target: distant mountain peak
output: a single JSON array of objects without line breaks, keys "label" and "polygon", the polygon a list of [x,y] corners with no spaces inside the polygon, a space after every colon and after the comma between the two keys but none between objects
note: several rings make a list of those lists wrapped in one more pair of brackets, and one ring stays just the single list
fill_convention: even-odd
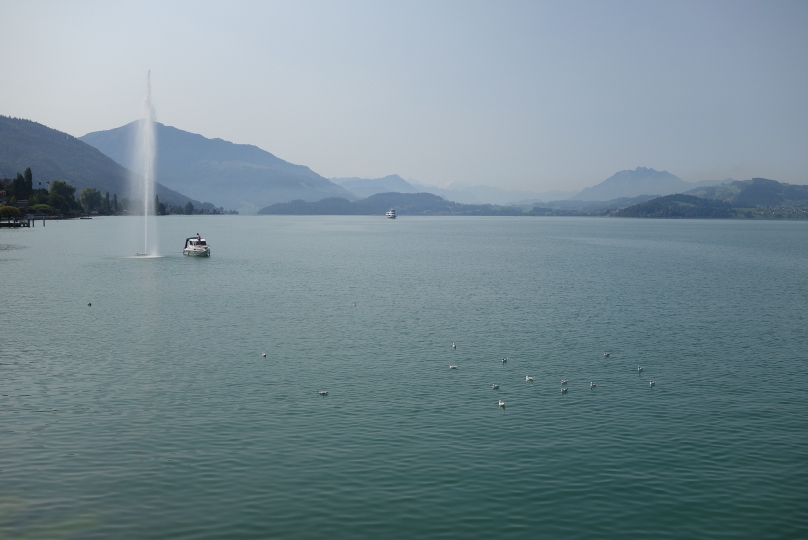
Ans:
[{"label": "distant mountain peak", "polygon": [[[265,205],[297,199],[314,201],[329,197],[355,198],[350,192],[315,173],[308,167],[290,163],[254,145],[235,143],[218,138],[212,138],[156,123],[157,157],[155,172],[157,180],[166,185],[205,200],[215,200],[226,207],[237,209],[243,213],[250,213]],[[140,120],[136,120],[118,128],[86,134],[81,139],[122,165],[137,172],[141,165],[131,154]]]},{"label": "distant mountain peak", "polygon": [[658,171],[652,168],[638,166],[633,170],[626,170],[620,171],[598,184],[583,190],[573,199],[587,201],[603,201],[626,197],[636,197],[642,195],[666,195],[683,192],[693,189],[697,185],[685,181],[667,171]]},{"label": "distant mountain peak", "polygon": [[[35,187],[53,180],[63,180],[76,187],[77,195],[83,188],[92,187],[119,197],[134,196],[130,192],[130,171],[115,160],[78,138],[31,120],[0,116],[0,176],[10,176],[31,166],[36,182]],[[164,203],[183,204],[189,200],[197,207],[204,207],[205,203],[156,183],[156,193]]]}]

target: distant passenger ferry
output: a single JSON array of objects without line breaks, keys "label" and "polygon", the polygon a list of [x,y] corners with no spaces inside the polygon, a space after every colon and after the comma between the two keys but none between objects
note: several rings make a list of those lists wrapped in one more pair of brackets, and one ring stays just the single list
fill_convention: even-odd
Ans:
[{"label": "distant passenger ferry", "polygon": [[390,209],[385,215],[387,218],[394,219],[396,218],[396,213],[394,209]]}]

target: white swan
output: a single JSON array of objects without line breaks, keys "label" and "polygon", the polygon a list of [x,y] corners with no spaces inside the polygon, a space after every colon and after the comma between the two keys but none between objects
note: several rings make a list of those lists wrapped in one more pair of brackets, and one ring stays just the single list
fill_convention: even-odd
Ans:
[{"label": "white swan", "polygon": [[525,381],[528,382],[533,382],[534,378],[532,376],[526,375],[525,377]]},{"label": "white swan", "polygon": [[456,365],[450,365],[449,368],[451,370],[458,369],[458,366]]},{"label": "white swan", "polygon": [[492,384],[492,389],[499,389],[500,385],[498,384]]},{"label": "white swan", "polygon": [[498,403],[498,404],[500,408],[504,408],[506,404],[503,400],[499,400]]}]

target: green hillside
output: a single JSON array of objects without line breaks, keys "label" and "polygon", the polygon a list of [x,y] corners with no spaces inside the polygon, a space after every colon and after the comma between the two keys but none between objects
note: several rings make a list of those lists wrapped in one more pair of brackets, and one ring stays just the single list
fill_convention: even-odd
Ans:
[{"label": "green hillside", "polygon": [[718,186],[700,188],[686,192],[687,194],[710,199],[725,201],[731,203],[733,207],[745,208],[766,207],[808,207],[808,186],[783,183],[773,180],[761,178],[754,178],[750,180],[738,181]]},{"label": "green hillside", "polygon": [[[77,195],[86,187],[93,187],[104,193],[117,194],[118,198],[129,197],[129,171],[90,145],[70,135],[29,120],[0,116],[0,178],[14,178],[16,174],[30,167],[33,173],[33,188],[47,188],[46,182],[57,180],[65,181],[76,188]],[[194,200],[157,183],[155,192],[162,202],[169,205],[185,205],[190,199],[196,208],[213,208],[212,204]]]},{"label": "green hillside", "polygon": [[702,198],[691,195],[677,194],[657,198],[613,212],[612,215],[616,217],[644,217],[667,218],[729,218],[735,216],[731,206],[728,202]]},{"label": "green hillside", "polygon": [[684,218],[808,219],[808,186],[788,184],[761,178],[755,178],[750,180],[733,182],[718,186],[698,188],[687,193],[660,197],[615,211],[609,215],[619,217]]}]

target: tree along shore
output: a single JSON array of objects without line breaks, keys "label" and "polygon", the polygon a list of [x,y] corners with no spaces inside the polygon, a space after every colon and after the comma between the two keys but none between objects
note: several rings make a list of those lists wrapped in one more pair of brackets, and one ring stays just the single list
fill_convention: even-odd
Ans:
[{"label": "tree along shore", "polygon": [[[92,214],[99,215],[131,215],[143,213],[143,202],[136,200],[131,200],[125,197],[119,201],[116,192],[111,197],[109,191],[103,194],[94,187],[83,188],[77,199],[75,187],[63,181],[57,180],[46,183],[47,188],[35,187],[31,168],[26,168],[24,172],[18,173],[14,179],[0,179],[0,217],[14,217],[24,214],[55,216],[66,218],[85,216]],[[154,211],[157,215],[179,214],[183,215],[237,213],[232,211],[226,212],[223,208],[197,209],[190,200],[184,205],[165,205],[155,196]]]}]

